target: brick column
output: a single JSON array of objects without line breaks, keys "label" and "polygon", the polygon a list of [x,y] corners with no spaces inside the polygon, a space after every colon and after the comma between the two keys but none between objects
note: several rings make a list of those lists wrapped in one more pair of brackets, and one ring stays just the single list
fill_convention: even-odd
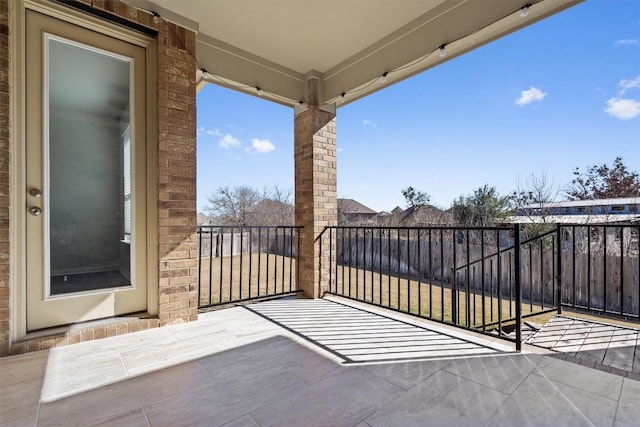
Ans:
[{"label": "brick column", "polygon": [[196,63],[192,54],[195,50],[195,33],[162,20],[159,25],[158,44],[158,127],[159,132],[158,163],[158,225],[159,299],[158,316],[161,325],[197,320],[197,251],[196,228],[197,222],[196,203]]},{"label": "brick column", "polygon": [[337,226],[336,159],[336,128],[335,113],[323,110],[313,106],[295,113],[294,137],[295,151],[295,221],[297,226],[304,226],[299,235],[299,251],[297,258],[299,277],[298,289],[302,290],[305,296],[315,298],[321,297],[328,287],[329,259],[329,249],[328,234],[323,236],[322,243],[318,237],[326,226]]}]

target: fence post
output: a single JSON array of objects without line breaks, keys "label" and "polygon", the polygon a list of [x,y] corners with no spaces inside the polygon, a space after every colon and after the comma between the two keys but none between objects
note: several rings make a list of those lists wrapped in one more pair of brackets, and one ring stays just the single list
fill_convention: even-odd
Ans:
[{"label": "fence post", "polygon": [[562,238],[561,226],[559,223],[557,226],[557,245],[556,249],[557,253],[556,255],[557,273],[556,287],[557,297],[557,313],[558,315],[562,314],[562,253],[562,249],[561,236]]},{"label": "fence post", "polygon": [[451,267],[450,279],[452,296],[452,323],[457,326],[457,317],[458,311],[457,306],[458,294],[457,296],[456,275],[456,267]]},{"label": "fence post", "polygon": [[521,283],[521,246],[520,225],[515,223],[514,228],[514,257],[515,267],[514,265],[515,273],[515,299],[516,305],[515,309],[516,313],[515,325],[516,329],[516,351],[519,352],[522,350],[522,306]]}]

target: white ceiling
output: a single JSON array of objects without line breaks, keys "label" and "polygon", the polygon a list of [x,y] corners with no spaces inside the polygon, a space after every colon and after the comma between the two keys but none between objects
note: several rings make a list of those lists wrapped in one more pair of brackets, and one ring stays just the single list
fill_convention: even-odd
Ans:
[{"label": "white ceiling", "polygon": [[[359,52],[442,3],[447,0],[330,0],[312,1],[290,0],[239,0],[229,1],[191,0],[180,6],[180,13],[192,18],[209,7],[212,12],[198,22],[200,32],[253,54],[260,56],[302,74],[314,70],[324,73],[332,67]],[[171,4],[171,0],[159,0],[155,2],[166,7]]]},{"label": "white ceiling", "polygon": [[[197,31],[197,58],[199,63],[211,76],[206,80],[256,94],[256,86],[262,89],[265,97],[291,106],[302,100],[320,103],[334,102],[341,93],[348,93],[346,103],[366,95],[554,14],[584,0],[128,0],[131,4],[159,13],[163,18]],[[447,45],[447,57],[441,59],[437,52],[442,43]],[[526,5],[531,5],[528,16],[522,18],[519,11]],[[371,84],[385,72],[389,75],[384,83]]]}]

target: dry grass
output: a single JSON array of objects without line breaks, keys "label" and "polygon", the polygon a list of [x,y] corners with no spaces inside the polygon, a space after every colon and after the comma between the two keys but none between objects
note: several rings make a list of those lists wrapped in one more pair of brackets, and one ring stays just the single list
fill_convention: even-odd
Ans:
[{"label": "dry grass", "polygon": [[[338,267],[336,282],[332,286],[332,290],[337,294],[357,299],[362,301],[445,322],[452,322],[454,315],[454,293],[447,285],[443,286],[438,282],[420,281],[397,277],[365,270],[345,267]],[[487,289],[484,296],[480,292],[467,294],[464,290],[458,290],[457,307],[457,324],[471,328],[483,326],[482,320],[484,315],[485,324],[497,323],[499,319],[505,321],[515,316],[515,301],[509,301],[508,295],[503,295],[500,300],[494,292],[493,298]],[[523,304],[522,311],[523,315],[542,311],[542,306]]]},{"label": "dry grass", "polygon": [[[220,258],[203,258],[201,264],[201,282],[200,305],[223,304],[234,301],[289,292],[297,290],[296,263],[295,259],[272,254],[253,253]],[[333,273],[332,292],[343,296],[444,322],[452,322],[454,312],[453,305],[453,291],[446,285],[442,287],[438,281],[418,281],[355,268],[339,267]],[[500,299],[486,291],[484,298],[480,292],[470,292],[468,297],[470,309],[467,317],[467,293],[463,290],[458,290],[457,324],[472,328],[482,326],[483,308],[485,324],[497,323],[500,318],[507,326],[515,315],[515,298],[505,294]],[[564,309],[563,314],[568,316],[637,328],[639,323],[577,312]],[[527,317],[528,321],[544,324],[554,316],[554,312]],[[523,317],[544,310],[540,305],[531,305],[525,302],[522,307]]]},{"label": "dry grass", "polygon": [[217,304],[223,304],[228,302],[294,291],[297,289],[296,272],[296,262],[294,258],[264,253],[246,253],[230,257],[214,258],[202,257],[200,267],[201,282],[200,299],[200,305]]}]

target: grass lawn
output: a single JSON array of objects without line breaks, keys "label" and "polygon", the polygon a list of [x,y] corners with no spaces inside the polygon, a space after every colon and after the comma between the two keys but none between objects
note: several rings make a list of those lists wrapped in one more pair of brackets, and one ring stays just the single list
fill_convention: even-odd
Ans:
[{"label": "grass lawn", "polygon": [[[296,262],[294,258],[264,253],[245,253],[234,257],[213,258],[203,257],[200,266],[201,282],[200,305],[229,303],[235,301],[297,291]],[[439,281],[418,281],[389,275],[368,270],[338,266],[337,271],[332,269],[331,293],[436,320],[451,323],[454,316],[454,293],[447,285],[441,286]],[[464,289],[457,291],[457,324],[469,328],[481,327],[483,316],[487,325],[495,323],[500,319],[508,326],[515,315],[515,296],[504,292],[499,300],[495,287],[493,296],[486,289],[484,297],[480,291],[466,293]],[[564,309],[563,315],[637,328],[640,323],[575,312]],[[523,301],[522,316],[540,312],[549,308]],[[530,316],[526,320],[543,324],[554,316],[554,312]]]},{"label": "grass lawn", "polygon": [[296,262],[294,258],[264,253],[245,253],[231,257],[214,258],[202,257],[200,265],[200,305],[222,304],[234,301],[294,291],[297,289]]}]

